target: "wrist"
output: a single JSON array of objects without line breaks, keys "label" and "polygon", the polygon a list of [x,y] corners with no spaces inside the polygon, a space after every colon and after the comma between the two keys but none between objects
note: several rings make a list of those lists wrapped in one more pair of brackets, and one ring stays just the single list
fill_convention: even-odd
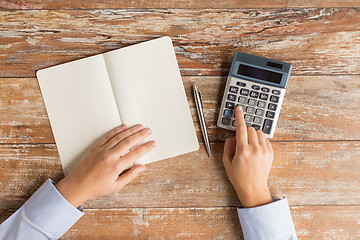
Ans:
[{"label": "wrist", "polygon": [[238,197],[241,203],[244,208],[248,208],[255,207],[267,204],[272,202],[272,199],[270,191],[266,183],[265,185],[261,186],[250,186],[249,185],[247,189],[236,190],[237,194]]},{"label": "wrist", "polygon": [[66,179],[67,178],[65,178],[55,185],[55,186],[60,194],[72,205],[75,207],[77,207],[84,203],[87,199],[85,195],[84,197],[79,190],[79,188],[77,187]]}]

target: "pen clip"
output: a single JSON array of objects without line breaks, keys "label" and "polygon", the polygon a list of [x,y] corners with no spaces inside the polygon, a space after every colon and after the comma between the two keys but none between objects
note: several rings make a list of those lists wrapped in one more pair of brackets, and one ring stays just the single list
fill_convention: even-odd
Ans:
[{"label": "pen clip", "polygon": [[204,110],[204,108],[202,100],[200,91],[198,91],[199,100],[201,104],[202,110]]}]

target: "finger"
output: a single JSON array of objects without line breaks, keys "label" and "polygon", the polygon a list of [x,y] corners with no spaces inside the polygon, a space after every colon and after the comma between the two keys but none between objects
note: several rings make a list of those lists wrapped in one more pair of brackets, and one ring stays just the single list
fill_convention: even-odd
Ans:
[{"label": "finger", "polygon": [[110,140],[115,136],[123,131],[125,131],[127,128],[126,124],[123,124],[115,128],[103,136],[96,144],[96,146],[100,147],[107,143]]},{"label": "finger", "polygon": [[132,150],[125,155],[119,160],[118,169],[121,171],[138,159],[147,153],[153,150],[156,146],[156,142],[152,140],[137,147]]},{"label": "finger", "polygon": [[258,139],[256,131],[253,127],[248,127],[247,130],[248,140],[248,144],[253,145],[259,145]]},{"label": "finger", "polygon": [[124,174],[118,177],[118,178],[115,183],[116,185],[117,190],[119,190],[131,182],[137,177],[139,173],[145,170],[145,166],[141,165],[138,165],[134,166],[128,171]]},{"label": "finger", "polygon": [[237,145],[242,146],[247,145],[248,140],[246,139],[248,138],[247,133],[247,128],[244,119],[243,110],[241,106],[237,106],[235,109],[236,125],[236,139]]},{"label": "finger", "polygon": [[226,169],[230,165],[234,156],[236,148],[236,141],[235,137],[233,137],[225,140],[223,155],[222,161]]},{"label": "finger", "polygon": [[273,151],[273,150],[272,146],[270,142],[266,137],[265,143],[266,141],[266,145],[269,150]]},{"label": "finger", "polygon": [[138,124],[118,134],[114,137],[105,145],[106,149],[110,149],[117,145],[120,142],[130,136],[144,129],[144,127],[140,124]]},{"label": "finger", "polygon": [[265,137],[262,131],[260,130],[256,130],[258,141],[259,145],[264,146],[262,147],[266,147]]}]

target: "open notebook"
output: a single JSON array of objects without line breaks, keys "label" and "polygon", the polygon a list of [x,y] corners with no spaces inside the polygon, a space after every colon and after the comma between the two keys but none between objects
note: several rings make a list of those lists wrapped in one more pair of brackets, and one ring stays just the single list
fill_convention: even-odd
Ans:
[{"label": "open notebook", "polygon": [[151,128],[153,133],[146,141],[153,139],[157,141],[157,146],[154,150],[135,162],[135,164],[145,164],[197,150],[199,147],[195,131],[171,40],[168,36],[160,38],[101,54],[37,71],[37,76],[62,164],[65,175],[69,172],[87,151],[89,147],[110,130],[124,123],[130,126],[140,123]]}]

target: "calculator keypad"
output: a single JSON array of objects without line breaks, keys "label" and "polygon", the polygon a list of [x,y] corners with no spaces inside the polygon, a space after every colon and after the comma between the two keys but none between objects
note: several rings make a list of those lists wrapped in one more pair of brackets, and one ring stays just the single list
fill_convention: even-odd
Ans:
[{"label": "calculator keypad", "polygon": [[268,94],[262,93],[260,93],[260,97],[258,97],[262,100],[266,100],[264,101],[268,100]]},{"label": "calculator keypad", "polygon": [[266,106],[266,102],[262,101],[259,101],[257,106],[260,108],[265,108]]},{"label": "calculator keypad", "polygon": [[259,94],[259,92],[255,91],[251,91],[250,93],[250,97],[254,98],[258,98]]},{"label": "calculator keypad", "polygon": [[277,105],[272,103],[269,103],[268,108],[269,110],[276,111]]},{"label": "calculator keypad", "polygon": [[231,86],[229,90],[229,92],[234,93],[238,93],[238,89],[240,88],[233,86]]},{"label": "calculator keypad", "polygon": [[229,93],[227,99],[231,101],[235,101],[236,99],[236,95],[230,94]]},{"label": "calculator keypad", "polygon": [[226,102],[225,108],[230,109],[234,109],[235,108],[235,104],[232,102]]},{"label": "calculator keypad", "polygon": [[236,123],[234,113],[235,106],[242,106],[244,113],[244,119],[247,126],[251,126],[258,130],[262,130],[266,134],[270,134],[274,121],[281,95],[281,91],[272,88],[274,87],[266,87],[247,81],[231,81],[231,83],[227,90],[227,95],[225,104],[221,119],[221,124],[236,127]]},{"label": "calculator keypad", "polygon": [[246,112],[250,114],[254,114],[255,112],[255,108],[253,107],[247,107],[246,110]]},{"label": "calculator keypad", "polygon": [[242,88],[240,91],[241,96],[242,95],[247,96],[249,95],[249,90],[247,89]]},{"label": "calculator keypad", "polygon": [[256,106],[257,101],[253,99],[249,99],[248,104],[248,105],[252,106]]},{"label": "calculator keypad", "polygon": [[231,121],[231,119],[229,118],[224,118],[226,117],[222,118],[222,124],[226,125],[230,125]]},{"label": "calculator keypad", "polygon": [[223,116],[224,115],[226,117],[231,118],[233,115],[233,111],[225,109],[224,112]]},{"label": "calculator keypad", "polygon": [[243,105],[247,103],[247,98],[245,97],[240,96],[238,102],[240,103],[238,104],[243,104]]}]

